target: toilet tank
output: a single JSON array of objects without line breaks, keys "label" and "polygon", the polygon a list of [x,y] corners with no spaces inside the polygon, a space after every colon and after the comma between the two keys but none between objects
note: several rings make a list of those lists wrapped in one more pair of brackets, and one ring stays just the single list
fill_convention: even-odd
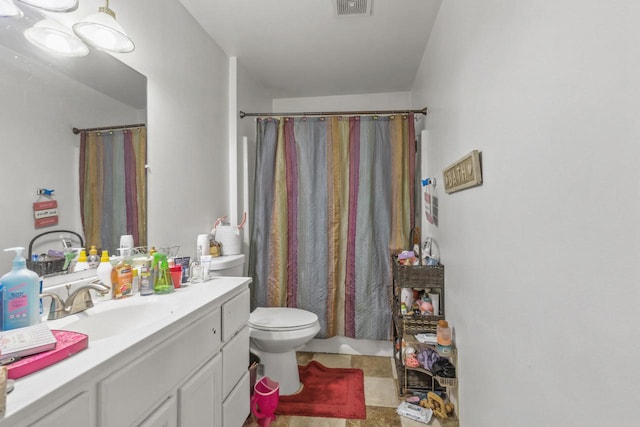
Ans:
[{"label": "toilet tank", "polygon": [[244,254],[233,255],[221,256],[213,258],[211,260],[209,271],[209,276],[243,276],[243,270],[245,259]]}]

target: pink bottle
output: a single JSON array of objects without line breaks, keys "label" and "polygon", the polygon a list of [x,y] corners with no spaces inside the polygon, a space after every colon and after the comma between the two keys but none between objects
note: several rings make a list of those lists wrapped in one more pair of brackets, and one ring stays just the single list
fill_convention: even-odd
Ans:
[{"label": "pink bottle", "polygon": [[279,383],[267,377],[263,377],[254,385],[254,392],[251,398],[251,409],[258,422],[261,427],[268,427],[272,421],[276,421],[275,412],[279,402]]}]

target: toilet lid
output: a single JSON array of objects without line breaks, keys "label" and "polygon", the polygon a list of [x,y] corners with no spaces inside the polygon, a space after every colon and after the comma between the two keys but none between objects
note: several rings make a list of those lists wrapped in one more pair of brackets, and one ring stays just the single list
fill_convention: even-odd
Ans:
[{"label": "toilet lid", "polygon": [[250,315],[249,324],[252,328],[264,330],[274,330],[281,331],[302,329],[311,326],[318,321],[317,315],[308,311],[294,308],[276,307],[257,307]]}]

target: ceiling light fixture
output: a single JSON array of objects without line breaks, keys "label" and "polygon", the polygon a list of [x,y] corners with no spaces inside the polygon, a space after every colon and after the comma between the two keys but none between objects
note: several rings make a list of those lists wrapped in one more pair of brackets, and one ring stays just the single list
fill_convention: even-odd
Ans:
[{"label": "ceiling light fixture", "polygon": [[70,12],[76,10],[78,7],[78,0],[17,0],[22,3],[41,9],[48,11],[55,12]]},{"label": "ceiling light fixture", "polygon": [[38,22],[32,27],[25,30],[24,34],[28,41],[41,49],[61,55],[71,57],[86,56],[89,52],[89,48],[77,37],[65,27],[58,23],[49,19],[45,19]]},{"label": "ceiling light fixture", "polygon": [[74,32],[83,40],[87,43],[99,49],[114,52],[124,53],[133,51],[135,48],[134,44],[122,27],[115,19],[115,14],[109,7],[109,1],[106,0],[106,7],[100,7],[98,12],[90,15],[81,21],[76,23],[72,27]]},{"label": "ceiling light fixture", "polygon": [[11,0],[0,0],[0,17],[21,18],[23,14],[22,10],[17,7]]}]

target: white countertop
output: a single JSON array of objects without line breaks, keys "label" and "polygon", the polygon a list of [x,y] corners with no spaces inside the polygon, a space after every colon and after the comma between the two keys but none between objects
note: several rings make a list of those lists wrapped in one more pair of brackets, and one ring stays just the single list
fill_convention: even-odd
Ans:
[{"label": "white countertop", "polygon": [[[162,308],[160,317],[153,314],[153,321],[134,324],[126,322],[126,316],[121,320],[124,331],[112,336],[92,340],[90,335],[88,348],[64,360],[44,369],[19,379],[15,383],[15,389],[7,397],[7,406],[4,420],[0,418],[0,425],[11,416],[34,402],[59,390],[84,376],[98,372],[102,365],[109,363],[119,354],[123,353],[174,323],[210,304],[214,304],[223,297],[239,293],[250,283],[251,279],[246,277],[215,277],[206,282],[194,284],[178,289],[173,294],[144,296],[137,295],[124,299],[96,303],[95,307],[88,310],[87,314],[120,308],[124,308],[123,313],[148,305],[155,305]],[[75,320],[72,315],[59,320],[47,322],[51,329],[73,330],[73,327],[65,327]]]}]

